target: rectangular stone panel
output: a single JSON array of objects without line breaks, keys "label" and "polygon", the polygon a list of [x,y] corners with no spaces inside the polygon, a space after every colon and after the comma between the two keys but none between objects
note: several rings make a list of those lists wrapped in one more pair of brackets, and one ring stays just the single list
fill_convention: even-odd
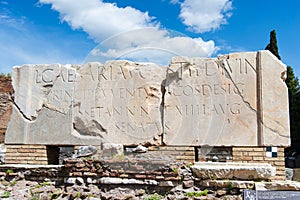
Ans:
[{"label": "rectangular stone panel", "polygon": [[259,112],[259,132],[258,130],[259,138],[259,145],[266,146],[289,146],[290,142],[289,114],[288,95],[288,91],[286,85],[284,81],[286,77],[286,66],[271,53],[268,51],[260,51],[259,54],[259,66],[260,70],[259,79],[260,84],[259,91],[259,99],[260,103]]},{"label": "rectangular stone panel", "polygon": [[285,146],[289,146],[289,132],[287,88],[282,77],[286,71],[286,66],[273,56],[267,51],[253,52],[237,53],[221,56],[217,58],[196,58],[174,57],[167,71],[164,102],[164,143],[168,145],[185,145],[196,146],[200,145],[219,146],[251,146],[264,145]]},{"label": "rectangular stone panel", "polygon": [[15,104],[6,136],[6,143],[33,144],[48,144],[81,145],[100,144],[105,142],[114,143],[119,143],[127,145],[145,143],[160,144],[162,132],[161,112],[162,96],[161,85],[165,76],[165,68],[152,64],[141,64],[124,61],[112,61],[104,64],[96,63],[90,63],[83,65],[28,65],[20,67],[14,67],[12,75],[15,92]]}]

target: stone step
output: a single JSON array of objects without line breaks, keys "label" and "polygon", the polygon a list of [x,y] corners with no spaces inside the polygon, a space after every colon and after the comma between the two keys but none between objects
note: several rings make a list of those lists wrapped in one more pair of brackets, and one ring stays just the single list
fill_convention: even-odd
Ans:
[{"label": "stone step", "polygon": [[276,175],[276,168],[271,166],[270,164],[264,163],[237,163],[229,162],[225,163],[209,162],[196,162],[195,165],[191,166],[192,171],[197,178],[202,179],[230,179],[253,180],[266,180]]}]

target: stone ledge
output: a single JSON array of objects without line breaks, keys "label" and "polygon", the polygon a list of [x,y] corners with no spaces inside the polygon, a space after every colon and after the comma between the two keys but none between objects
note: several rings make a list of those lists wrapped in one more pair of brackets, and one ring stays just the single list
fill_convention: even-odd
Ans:
[{"label": "stone ledge", "polygon": [[145,181],[134,179],[119,178],[103,177],[96,181],[101,184],[122,184],[129,185],[127,184],[140,185],[159,185],[159,183],[157,181],[153,180],[143,180]]},{"label": "stone ledge", "polygon": [[253,189],[255,185],[255,182],[253,181],[247,181],[229,180],[203,180],[199,182],[200,185],[204,187],[210,187],[225,188],[229,187],[241,189]]},{"label": "stone ledge", "polygon": [[270,178],[275,176],[276,174],[276,168],[271,166],[270,164],[260,163],[229,163],[203,162],[196,162],[194,166],[191,166],[192,171],[198,179],[232,179],[249,180],[249,179],[253,180],[257,179],[264,180],[270,179]]},{"label": "stone ledge", "polygon": [[300,182],[292,181],[276,181],[272,182],[256,182],[255,185],[256,190],[272,190],[289,191],[299,191],[300,189]]},{"label": "stone ledge", "polygon": [[8,169],[6,168],[13,169],[50,169],[54,168],[56,169],[60,169],[64,167],[64,165],[40,165],[36,164],[38,165],[26,164],[3,164],[5,165],[0,165],[0,170],[3,169]]}]

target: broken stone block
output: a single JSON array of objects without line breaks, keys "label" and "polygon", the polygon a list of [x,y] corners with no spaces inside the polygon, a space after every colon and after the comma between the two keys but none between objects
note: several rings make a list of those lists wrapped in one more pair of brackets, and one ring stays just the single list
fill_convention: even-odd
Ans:
[{"label": "broken stone block", "polygon": [[161,137],[163,132],[161,111],[162,95],[161,86],[165,76],[165,68],[149,63],[135,63],[127,61],[111,61],[104,64],[96,63],[90,63],[83,65],[27,65],[13,68],[13,85],[16,93],[15,104],[6,138],[6,143],[33,144],[96,145],[104,143],[117,143],[127,145],[148,143],[155,144],[161,144]]},{"label": "broken stone block", "polygon": [[201,179],[229,179],[252,180],[258,179],[262,180],[266,180],[276,175],[276,168],[271,166],[270,164],[262,163],[231,163],[203,162],[196,162],[195,165],[191,166],[192,171],[195,176]]}]

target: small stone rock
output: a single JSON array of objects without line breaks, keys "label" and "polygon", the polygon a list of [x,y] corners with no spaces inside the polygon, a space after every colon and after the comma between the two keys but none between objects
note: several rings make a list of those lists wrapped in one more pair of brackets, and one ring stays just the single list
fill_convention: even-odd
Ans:
[{"label": "small stone rock", "polygon": [[285,168],[285,174],[286,180],[292,180],[294,175],[294,173],[293,169],[289,168]]},{"label": "small stone rock", "polygon": [[219,189],[220,190],[217,190],[216,194],[218,195],[216,196],[220,196],[218,197],[226,195],[227,191],[224,189]]},{"label": "small stone rock", "polygon": [[168,194],[167,196],[167,200],[177,200],[176,195]]},{"label": "small stone rock", "polygon": [[37,193],[43,193],[45,189],[42,187],[38,188],[35,188],[30,191],[34,194]]},{"label": "small stone rock", "polygon": [[148,148],[141,145],[139,145],[135,148],[126,148],[127,153],[128,152],[137,153],[144,153],[148,152]]},{"label": "small stone rock", "polygon": [[192,180],[186,180],[188,181],[183,181],[182,184],[183,184],[183,188],[190,188],[194,186],[194,181]]},{"label": "small stone rock", "polygon": [[97,153],[97,151],[96,147],[95,147],[91,145],[87,146],[81,146],[79,147],[76,155],[75,156],[76,158],[80,157],[84,157],[91,156]]},{"label": "small stone rock", "polygon": [[140,189],[135,191],[136,195],[137,196],[141,196],[145,194],[146,193],[144,189]]},{"label": "small stone rock", "polygon": [[164,187],[174,187],[174,183],[173,185],[172,181],[163,181],[159,183],[159,186]]},{"label": "small stone rock", "polygon": [[97,181],[89,177],[87,179],[87,183],[90,184],[96,184]]},{"label": "small stone rock", "polygon": [[76,178],[71,177],[69,178],[65,178],[64,182],[68,184],[72,184],[72,185],[76,183]]}]

